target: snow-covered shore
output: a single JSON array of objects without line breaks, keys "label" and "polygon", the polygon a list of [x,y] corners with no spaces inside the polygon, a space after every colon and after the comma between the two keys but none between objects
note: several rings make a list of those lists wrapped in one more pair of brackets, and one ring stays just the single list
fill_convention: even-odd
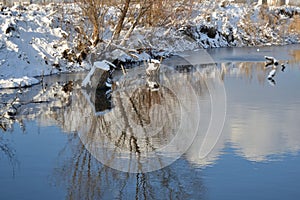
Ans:
[{"label": "snow-covered shore", "polygon": [[[44,6],[32,4],[25,8],[15,7],[1,9],[0,16],[1,27],[0,32],[0,89],[7,86],[12,87],[10,83],[25,76],[31,78],[37,76],[76,71],[89,70],[93,62],[100,59],[128,61],[135,59],[122,49],[143,50],[133,52],[139,61],[154,55],[165,55],[176,52],[201,48],[232,47],[272,45],[279,45],[295,43],[299,43],[300,33],[299,29],[300,15],[300,8],[287,6],[277,7],[266,7],[254,5],[236,4],[221,4],[208,2],[195,4],[189,18],[175,21],[163,27],[149,27],[137,26],[125,45],[107,52],[102,51],[110,40],[113,27],[106,27],[103,42],[87,51],[78,50],[78,38],[81,37],[77,27],[82,17],[77,15],[80,11],[79,7],[73,4],[56,5],[52,4]],[[110,9],[107,15],[115,15],[115,9]],[[120,34],[124,37],[125,31]],[[114,42],[118,44],[119,40]]]}]

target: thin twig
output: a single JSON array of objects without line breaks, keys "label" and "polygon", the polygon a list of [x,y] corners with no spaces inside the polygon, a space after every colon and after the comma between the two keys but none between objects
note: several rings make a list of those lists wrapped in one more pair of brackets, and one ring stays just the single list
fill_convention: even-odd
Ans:
[{"label": "thin twig", "polygon": [[121,63],[121,68],[124,76],[125,75],[127,74],[126,70],[122,64]]}]

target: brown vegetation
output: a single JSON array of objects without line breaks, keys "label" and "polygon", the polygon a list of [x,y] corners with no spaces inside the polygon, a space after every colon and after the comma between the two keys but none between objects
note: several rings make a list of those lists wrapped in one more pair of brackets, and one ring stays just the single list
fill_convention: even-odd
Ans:
[{"label": "brown vegetation", "polygon": [[86,16],[91,23],[93,27],[92,40],[93,46],[96,46],[100,40],[99,33],[100,35],[100,28],[104,26],[104,19],[106,12],[107,14],[108,9],[106,5],[105,1],[101,0],[75,0],[78,4],[82,10],[84,16]]},{"label": "brown vegetation", "polygon": [[[185,16],[187,19],[192,9],[193,0],[182,0],[178,1],[170,0],[124,0],[118,1],[114,0],[110,1],[104,0],[75,0],[82,10],[82,14],[86,17],[93,27],[93,31],[91,35],[92,44],[95,46],[102,40],[103,32],[100,31],[108,25],[114,26],[113,31],[112,40],[118,40],[122,31],[125,31],[121,44],[125,44],[127,39],[128,39],[135,28],[140,24],[147,26],[159,26],[172,24],[176,23],[176,16]],[[105,19],[105,16],[110,6],[116,7],[119,12],[117,14],[117,18]],[[130,27],[124,27],[124,22],[129,22]],[[82,34],[87,34],[84,30]]]}]

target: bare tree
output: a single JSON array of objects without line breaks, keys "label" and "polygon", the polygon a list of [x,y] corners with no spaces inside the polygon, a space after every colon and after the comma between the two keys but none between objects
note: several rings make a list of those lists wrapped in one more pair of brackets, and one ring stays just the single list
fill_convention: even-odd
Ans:
[{"label": "bare tree", "polygon": [[107,14],[108,9],[104,0],[75,0],[81,8],[84,16],[86,16],[91,23],[93,27],[93,32],[91,37],[93,46],[96,46],[102,38],[100,38],[100,30],[104,25],[105,20],[104,19],[106,12]]},{"label": "bare tree", "polygon": [[134,20],[131,26],[123,39],[121,43],[121,45],[124,45],[126,41],[130,36],[133,31],[138,24],[140,20],[146,13],[151,7],[153,5],[154,1],[155,0],[144,0],[140,3],[140,7],[136,16],[134,19]]},{"label": "bare tree", "polygon": [[[139,24],[152,27],[155,26],[164,26],[167,24],[172,24],[176,23],[178,17],[183,16],[189,17],[189,15],[186,10],[191,7],[193,0],[182,0],[178,1],[168,0],[123,0],[119,1],[113,0],[109,1],[105,0],[75,0],[81,8],[84,16],[88,19],[93,27],[93,31],[91,35],[93,45],[95,46],[103,39],[101,34],[101,30],[107,25],[111,22],[114,26],[112,37],[110,42],[106,45],[106,49],[112,45],[114,40],[118,40],[120,37],[122,31],[124,31],[124,23],[131,23],[130,27],[126,30],[125,34],[121,41],[120,46],[124,46],[134,30]],[[110,6],[120,9],[120,12],[117,18],[109,18],[114,20],[113,21],[106,21],[105,17]],[[83,33],[86,34],[87,30]]]},{"label": "bare tree", "polygon": [[192,11],[193,5],[194,0],[180,0],[176,1],[172,0],[152,0],[152,4],[151,5],[145,14],[142,18],[140,22],[141,24],[146,25],[150,27],[167,27],[171,25],[173,27],[180,22],[184,21],[185,19],[189,19]]},{"label": "bare tree", "polygon": [[119,17],[118,22],[115,28],[112,38],[114,40],[119,38],[121,30],[122,30],[124,21],[126,17],[129,7],[131,0],[125,0],[125,2],[122,8],[120,8],[121,12]]}]

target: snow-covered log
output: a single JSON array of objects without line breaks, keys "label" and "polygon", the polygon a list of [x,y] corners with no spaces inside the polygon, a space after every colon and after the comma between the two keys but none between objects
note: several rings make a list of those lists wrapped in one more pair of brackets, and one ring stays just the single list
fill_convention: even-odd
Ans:
[{"label": "snow-covered log", "polygon": [[95,62],[92,68],[82,83],[82,87],[88,89],[96,88],[100,85],[106,85],[106,82],[109,77],[114,69],[115,67],[115,65],[105,60],[103,61],[99,61]]}]

